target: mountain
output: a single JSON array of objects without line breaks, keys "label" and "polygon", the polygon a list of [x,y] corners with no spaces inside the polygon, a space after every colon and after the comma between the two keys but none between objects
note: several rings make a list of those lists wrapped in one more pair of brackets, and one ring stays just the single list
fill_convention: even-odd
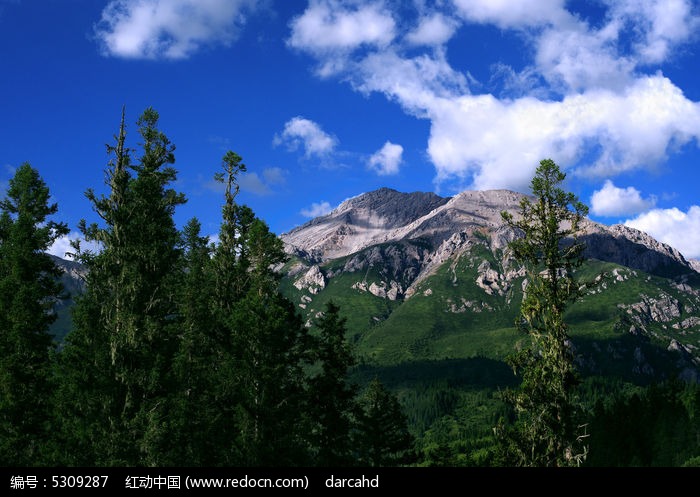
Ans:
[{"label": "mountain", "polygon": [[[449,198],[429,193],[402,193],[385,188],[349,199],[328,214],[317,218],[281,236],[291,260],[284,268],[283,290],[309,321],[318,316],[327,301],[332,299],[345,310],[349,332],[366,364],[384,367],[427,361],[487,358],[500,362],[522,337],[515,332],[513,324],[522,299],[525,271],[510,256],[506,245],[518,235],[502,222],[500,213],[505,210],[517,217],[522,194],[510,191],[466,191]],[[568,316],[581,370],[590,375],[616,375],[631,381],[648,381],[676,375],[694,381],[700,378],[700,275],[696,261],[687,261],[680,252],[645,233],[622,225],[607,226],[585,219],[582,225],[586,262],[580,270],[580,276],[594,282],[582,300],[571,307]]]}]

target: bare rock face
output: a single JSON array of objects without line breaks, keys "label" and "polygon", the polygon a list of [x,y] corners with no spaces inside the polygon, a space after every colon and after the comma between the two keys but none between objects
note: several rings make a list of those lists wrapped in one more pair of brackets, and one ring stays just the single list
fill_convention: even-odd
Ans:
[{"label": "bare rock face", "polygon": [[300,277],[294,281],[294,286],[299,290],[306,290],[312,294],[316,294],[326,286],[326,280],[318,265],[313,265]]},{"label": "bare rock face", "polygon": [[414,221],[428,214],[448,202],[449,198],[443,198],[431,193],[418,192],[412,193],[402,193],[386,188],[378,190],[355,197],[344,202],[329,214],[315,219],[281,236],[289,253],[300,250],[320,256],[327,260],[351,254],[373,245],[386,242],[399,240],[406,237],[392,235],[392,231],[400,230]]},{"label": "bare rock face", "polygon": [[364,292],[368,292],[377,297],[395,301],[403,295],[403,291],[401,285],[395,281],[390,281],[389,283],[382,281],[378,283],[373,282],[368,285],[367,282],[361,281],[352,285],[352,288]]},{"label": "bare rock face", "polygon": [[506,250],[509,244],[516,239],[522,236],[522,233],[519,233],[507,225],[501,225],[492,232],[491,237],[491,246],[492,250]]},{"label": "bare rock face", "polygon": [[59,257],[51,256],[54,263],[62,272],[61,278],[61,282],[68,293],[73,296],[83,293],[86,288],[86,280],[88,272],[87,268],[83,265],[77,262],[60,258]]},{"label": "bare rock face", "polygon": [[700,260],[694,259],[693,259],[688,260],[688,261],[690,265],[696,272],[700,273]]},{"label": "bare rock face", "polygon": [[674,277],[689,273],[697,270],[687,261],[679,251],[658,241],[649,235],[639,230],[622,225],[605,226],[588,221],[584,224],[586,232],[580,239],[586,243],[585,257],[593,258],[604,261],[612,262],[652,274],[667,277]]},{"label": "bare rock face", "polygon": [[683,320],[679,323],[675,323],[675,324],[671,326],[675,329],[679,329],[684,330],[689,329],[700,326],[700,317],[696,316],[692,316]]},{"label": "bare rock face", "polygon": [[[367,248],[421,239],[431,253],[404,255],[394,264],[394,273],[398,272],[397,264],[414,261],[413,267],[429,273],[439,263],[461,251],[466,243],[487,243],[495,255],[497,251],[507,252],[508,242],[521,235],[502,223],[501,212],[506,211],[518,218],[521,201],[526,195],[506,190],[478,191],[466,191],[448,199],[424,192],[403,193],[385,188],[347,200],[329,214],[318,218],[281,236],[287,252],[303,258],[311,264],[359,253]],[[675,249],[638,230],[623,225],[605,226],[585,219],[582,224],[584,231],[580,238],[586,245],[585,256],[622,265],[664,277],[675,277],[700,272],[700,262],[687,260]],[[412,291],[406,279],[393,275],[407,287],[406,295],[411,295]],[[503,261],[504,269],[510,264],[507,259]],[[419,274],[414,274],[414,278],[421,279]]]},{"label": "bare rock face", "polygon": [[633,317],[635,321],[642,325],[648,324],[652,322],[657,322],[666,323],[672,321],[681,317],[682,309],[681,305],[677,299],[665,294],[661,294],[658,298],[653,298],[646,295],[642,295],[642,300],[637,303],[621,307],[626,309],[627,313]]},{"label": "bare rock face", "polygon": [[477,269],[478,274],[476,281],[477,286],[484,290],[487,294],[491,295],[495,294],[502,295],[509,289],[510,285],[504,281],[503,275],[499,274],[496,270],[492,269],[490,264],[488,261],[484,260]]}]

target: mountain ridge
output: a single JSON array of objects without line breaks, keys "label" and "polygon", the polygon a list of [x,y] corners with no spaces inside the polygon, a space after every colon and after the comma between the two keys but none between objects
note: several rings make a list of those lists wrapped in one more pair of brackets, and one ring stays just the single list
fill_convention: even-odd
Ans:
[{"label": "mountain ridge", "polygon": [[[517,217],[523,194],[506,190],[466,191],[447,198],[416,192],[406,195],[387,188],[350,198],[333,211],[280,236],[291,259],[281,268],[283,291],[297,306],[309,325],[323,313],[324,303],[332,300],[344,310],[350,336],[354,337],[363,360],[385,365],[427,360],[466,359],[476,356],[501,360],[519,340],[513,324],[528,282],[525,268],[513,259],[507,244],[520,235],[502,221],[501,212],[506,211]],[[637,378],[666,377],[671,374],[693,381],[700,379],[700,273],[697,266],[672,247],[639,230],[622,225],[607,226],[584,218],[579,239],[586,244],[580,279],[592,283],[571,311],[575,340],[581,351],[580,362],[592,374],[622,374]],[[406,204],[411,215],[400,214]]]},{"label": "mountain ridge", "polygon": [[[503,224],[500,213],[505,210],[518,218],[520,200],[532,197],[508,190],[464,191],[452,197],[441,197],[433,193],[422,192],[402,193],[386,187],[346,200],[330,213],[316,218],[280,236],[288,253],[301,255],[317,262],[335,259],[353,254],[373,245],[404,240],[425,239],[438,246],[457,232],[483,231],[494,232]],[[700,273],[700,262],[688,260],[676,249],[639,230],[619,224],[608,226],[585,218],[582,223],[582,238],[587,244],[587,257],[613,262],[652,273],[662,266],[673,267],[672,272],[681,275],[684,271]]]}]

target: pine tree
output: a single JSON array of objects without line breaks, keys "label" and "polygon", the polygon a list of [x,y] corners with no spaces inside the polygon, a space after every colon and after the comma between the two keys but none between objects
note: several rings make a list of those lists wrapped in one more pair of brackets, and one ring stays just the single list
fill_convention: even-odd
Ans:
[{"label": "pine tree", "polygon": [[583,244],[576,241],[580,223],[588,209],[571,193],[564,192],[559,186],[566,176],[552,160],[542,160],[531,183],[534,202],[524,198],[520,205],[520,219],[516,220],[507,211],[502,213],[503,221],[523,235],[510,244],[513,256],[526,266],[527,284],[517,324],[519,328],[529,335],[530,345],[508,358],[515,372],[522,374],[522,383],[519,390],[506,390],[503,398],[514,407],[518,418],[514,428],[501,423],[496,429],[504,464],[523,466],[569,466],[579,464],[585,457],[587,449],[580,441],[578,430],[575,388],[578,382],[568,328],[564,320],[564,312],[568,305],[580,296],[581,283],[575,279],[574,271],[582,262]]},{"label": "pine tree", "polygon": [[414,440],[408,429],[407,417],[403,414],[398,400],[376,377],[369,385],[360,400],[360,411],[358,423],[357,444],[360,450],[359,461],[362,465],[373,466],[396,466],[409,461]]},{"label": "pine tree", "polygon": [[315,322],[318,333],[315,349],[320,371],[309,379],[310,407],[311,418],[314,422],[313,429],[313,445],[317,448],[316,465],[330,467],[351,465],[354,461],[352,431],[356,414],[356,406],[355,397],[358,389],[348,381],[348,370],[356,364],[353,352],[345,337],[346,332],[345,319],[339,316],[340,308],[331,301],[327,303],[323,316]]},{"label": "pine tree", "polygon": [[273,268],[286,260],[281,240],[270,232],[266,224],[254,216],[252,209],[234,202],[238,189],[235,176],[245,169],[241,157],[229,151],[223,160],[224,172],[216,177],[225,184],[225,200],[222,225],[213,259],[215,274],[215,313],[225,341],[224,349],[230,358],[223,364],[222,397],[230,400],[226,414],[229,418],[229,428],[235,427],[229,456],[234,464],[250,466],[300,464],[304,456],[303,438],[301,433],[304,369],[306,362],[307,332],[292,303],[279,293],[279,276]]},{"label": "pine tree", "polygon": [[158,465],[168,444],[166,400],[174,387],[171,369],[173,357],[178,345],[176,330],[176,287],[180,237],[173,220],[174,209],[185,201],[183,196],[168,187],[176,178],[176,170],[170,166],[174,161],[174,147],[157,126],[159,114],[151,108],[145,110],[137,122],[143,153],[135,164],[131,165],[131,151],[125,147],[126,134],[123,115],[116,146],[108,146],[108,153],[115,155],[107,172],[108,196],[98,196],[90,189],[86,194],[104,225],[80,223],[85,240],[99,242],[101,250],[98,254],[86,253],[81,257],[89,269],[86,294],[77,302],[74,313],[74,329],[67,338],[67,345],[62,355],[62,372],[65,382],[61,396],[67,446],[80,451],[76,463],[108,465]]},{"label": "pine tree", "polygon": [[68,233],[67,225],[46,220],[57,212],[57,204],[50,204],[50,191],[36,170],[26,163],[19,167],[10,182],[6,197],[0,204],[0,466],[29,466],[46,464],[46,442],[50,437],[50,402],[53,385],[50,362],[53,345],[49,327],[56,317],[52,310],[56,300],[62,298],[62,289],[57,280],[61,273],[46,251],[57,238]]},{"label": "pine tree", "polygon": [[212,250],[207,237],[200,236],[201,226],[197,218],[192,218],[183,229],[184,248],[181,271],[182,279],[179,286],[178,309],[180,333],[179,348],[174,359],[173,368],[176,384],[168,419],[170,448],[167,452],[173,457],[166,465],[214,466],[222,463],[220,446],[226,432],[222,411],[217,400],[218,381],[223,358],[221,341],[217,333],[212,310],[213,288],[213,278],[211,256]]}]

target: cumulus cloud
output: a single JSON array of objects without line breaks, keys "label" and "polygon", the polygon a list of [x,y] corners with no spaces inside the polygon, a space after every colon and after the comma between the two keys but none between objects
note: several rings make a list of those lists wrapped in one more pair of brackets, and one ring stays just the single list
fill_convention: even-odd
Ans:
[{"label": "cumulus cloud", "polygon": [[396,144],[386,141],[382,148],[373,154],[368,161],[368,166],[380,176],[393,175],[398,174],[402,160],[403,148],[401,145]]},{"label": "cumulus cloud", "polygon": [[445,43],[452,37],[458,26],[457,21],[452,18],[443,15],[439,13],[421,18],[417,27],[406,35],[406,39],[410,44],[417,45],[441,45]]},{"label": "cumulus cloud", "polygon": [[655,205],[656,200],[653,196],[646,199],[642,198],[641,194],[635,187],[620,188],[615,186],[611,180],[606,180],[603,186],[600,190],[595,191],[591,197],[591,212],[596,215],[609,216],[635,215],[650,209]]},{"label": "cumulus cloud", "polygon": [[291,22],[292,34],[288,42],[290,46],[322,53],[351,50],[363,45],[374,46],[387,46],[394,38],[395,23],[390,13],[383,7],[382,2],[363,3],[358,1],[342,2],[338,0],[311,0],[308,8]]},{"label": "cumulus cloud", "polygon": [[[393,19],[391,33],[380,42],[337,43],[338,18],[318,12],[335,2],[311,0],[308,8],[293,24],[289,44],[316,57],[322,76],[336,75],[359,92],[383,94],[409,114],[431,122],[426,151],[436,169],[435,183],[452,183],[477,189],[500,188],[526,190],[539,160],[547,156],[581,177],[609,179],[623,172],[653,167],[687,144],[700,141],[700,105],[686,97],[680,88],[654,66],[672,56],[672,50],[692,39],[699,20],[689,1],[672,0],[668,11],[663,0],[603,1],[604,14],[593,24],[569,8],[566,0],[452,0],[463,23],[450,31],[443,23],[451,13],[414,11],[414,19],[404,19],[410,9],[387,11],[389,3],[351,1],[351,8],[341,8],[339,17],[368,9],[384,20]],[[475,93],[470,86],[468,67],[457,70],[448,60],[445,44],[456,31],[474,23],[493,25],[519,34],[525,65],[516,69],[494,61],[494,67],[518,85],[518,94]],[[336,46],[356,47],[361,43],[369,47],[365,50],[345,51],[318,49]],[[314,19],[314,36],[302,24],[301,19]]]},{"label": "cumulus cloud", "polygon": [[100,22],[95,26],[95,33],[105,55],[127,58],[142,59],[180,59],[187,58],[203,47],[217,44],[227,46],[233,42],[245,20],[247,14],[255,8],[256,2],[252,0],[112,0],[103,10]]},{"label": "cumulus cloud", "polygon": [[513,28],[538,26],[549,23],[556,23],[569,18],[569,14],[564,8],[565,0],[521,0],[516,2],[509,0],[453,0],[460,15],[471,22],[494,24],[502,28]]},{"label": "cumulus cloud", "polygon": [[528,97],[512,100],[500,100],[491,95],[468,96],[436,101],[431,110],[432,122],[428,151],[437,171],[437,180],[441,181],[456,177],[470,179],[475,188],[506,188],[522,189],[526,187],[540,159],[548,156],[563,165],[574,164],[587,153],[593,158],[577,167],[578,174],[596,177],[604,177],[656,164],[677,147],[700,138],[700,105],[687,100],[679,89],[661,75],[640,79],[622,94],[602,89],[568,96],[560,101],[546,101]]},{"label": "cumulus cloud", "polygon": [[275,137],[274,142],[276,145],[284,143],[292,150],[294,150],[301,146],[304,150],[305,155],[308,159],[313,156],[322,157],[332,153],[338,142],[336,138],[326,133],[318,124],[311,120],[298,116],[291,119],[285,124],[283,132]]},{"label": "cumulus cloud", "polygon": [[321,201],[320,203],[313,203],[308,207],[301,210],[300,213],[303,216],[309,218],[313,218],[325,215],[331,212],[332,208],[329,202],[325,201]]},{"label": "cumulus cloud", "polygon": [[663,61],[667,58],[674,47],[686,41],[699,26],[699,19],[690,0],[623,0],[610,3],[613,19],[629,19],[637,26],[644,26],[641,30],[637,29],[640,36],[634,44],[635,51],[643,63],[658,63]]},{"label": "cumulus cloud", "polygon": [[687,258],[700,258],[700,206],[692,205],[686,213],[677,208],[665,209],[655,209],[624,222],[625,225],[647,232],[659,240],[679,250]]},{"label": "cumulus cloud", "polygon": [[594,88],[606,88],[616,90],[621,90],[632,81],[635,62],[631,57],[621,55],[618,51],[616,45],[618,33],[616,29],[606,29],[598,31],[591,31],[587,24],[580,21],[573,21],[564,27],[558,26],[544,30],[535,43],[536,47],[535,65],[538,71],[548,82],[554,91],[565,93],[572,91],[579,92]]}]

